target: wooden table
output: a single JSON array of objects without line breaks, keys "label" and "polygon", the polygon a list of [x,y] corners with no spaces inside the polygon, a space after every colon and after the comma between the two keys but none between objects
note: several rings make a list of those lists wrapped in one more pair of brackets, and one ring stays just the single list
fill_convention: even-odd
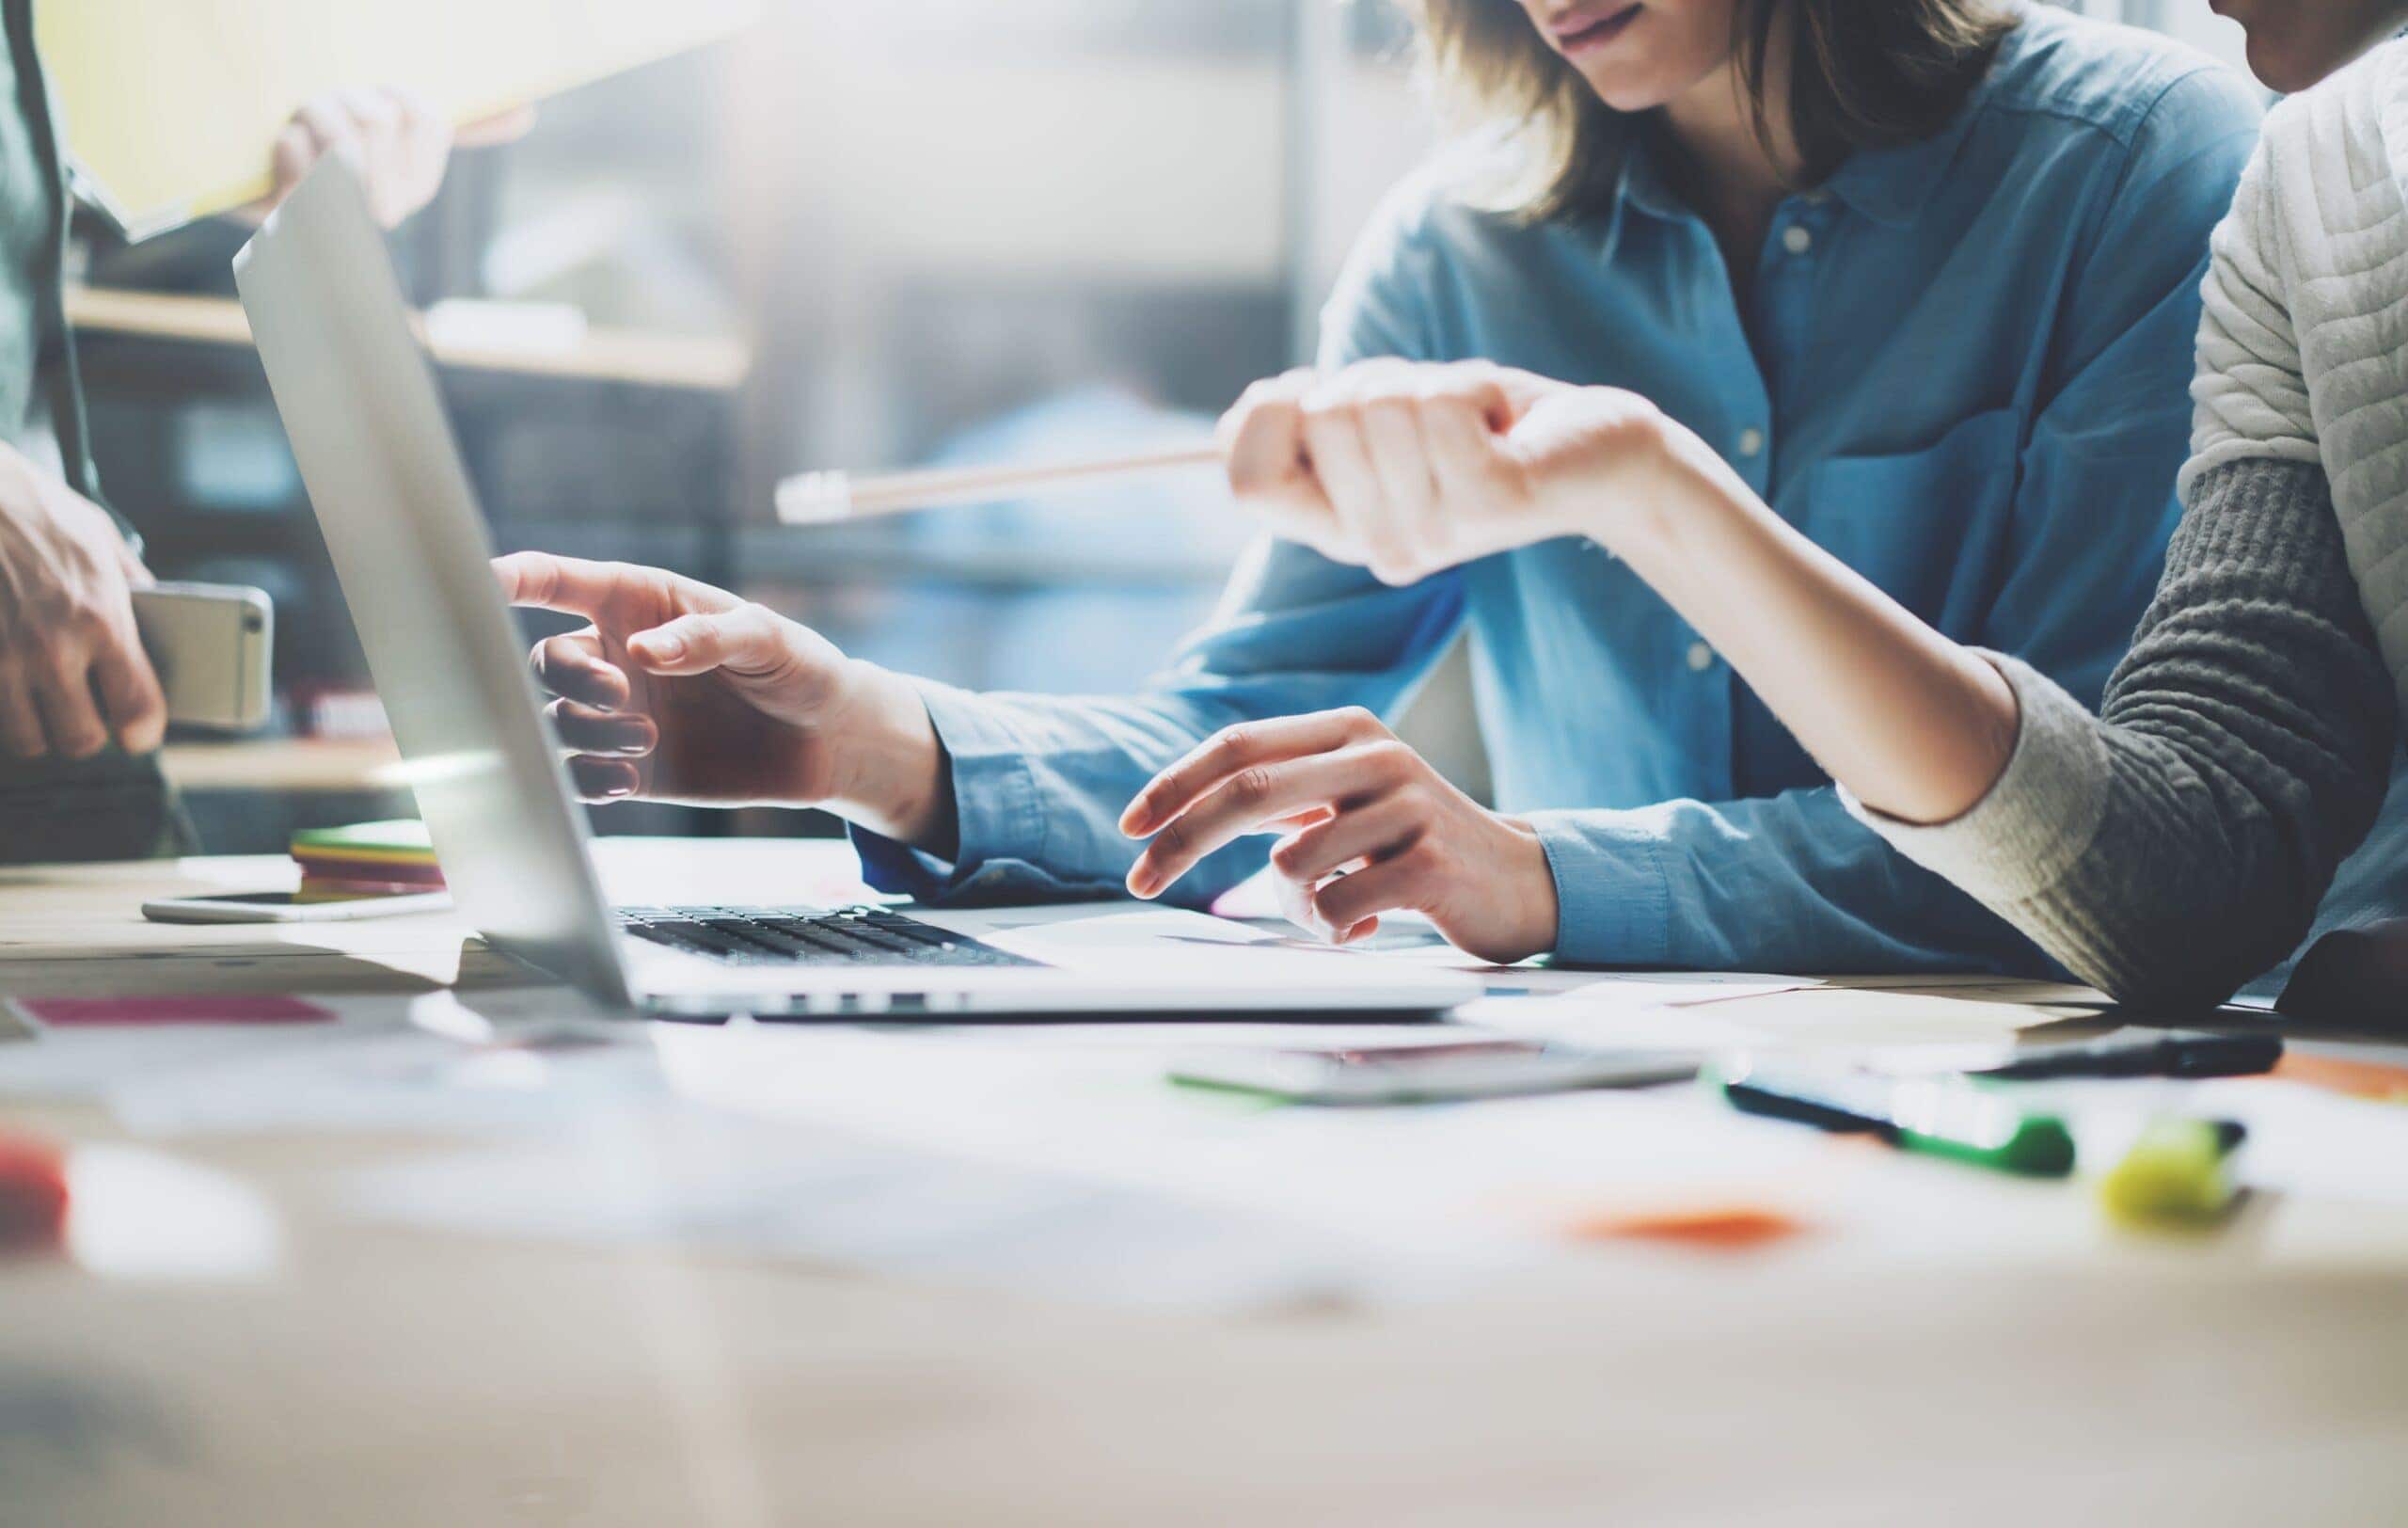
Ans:
[{"label": "wooden table", "polygon": [[[369,1226],[343,1213],[338,1186],[352,1169],[460,1148],[426,1138],[314,1133],[166,1141],[160,1149],[252,1186],[277,1212],[286,1244],[273,1273],[215,1284],[118,1282],[42,1256],[0,1265],[0,1520],[11,1523],[632,1523],[1876,1521],[2253,1522],[2391,1519],[2408,1480],[2408,1264],[2397,1214],[2337,1216],[2332,1256],[2272,1259],[2247,1232],[2194,1245],[2099,1244],[2083,1257],[1985,1267],[1904,1254],[1873,1266],[1826,1243],[1731,1258],[1616,1246],[1434,1304],[1207,1315],[1102,1309],[670,1248],[589,1248]],[[338,962],[360,989],[406,994],[459,966],[460,930],[439,918],[360,926],[339,936],[152,930],[131,916],[141,896],[205,884],[273,884],[273,861],[11,872],[0,881],[0,990],[123,991],[144,962],[250,949],[250,980],[314,990]],[[726,900],[795,883],[787,846],[604,843],[607,867],[667,898],[681,879]],[[0,1127],[103,1148],[124,1134],[97,1105],[0,1105]]]}]

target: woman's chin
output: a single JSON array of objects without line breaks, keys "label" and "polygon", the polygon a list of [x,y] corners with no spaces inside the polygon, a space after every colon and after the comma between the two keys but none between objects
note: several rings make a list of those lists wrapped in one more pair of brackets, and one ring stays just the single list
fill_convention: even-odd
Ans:
[{"label": "woman's chin", "polygon": [[1674,88],[1648,81],[1635,80],[1624,73],[1603,78],[1584,72],[1584,77],[1601,102],[1616,114],[1634,115],[1656,109],[1666,104],[1680,92]]},{"label": "woman's chin", "polygon": [[2250,72],[2263,86],[2280,94],[2294,94],[2311,87],[2330,72],[2330,65],[2321,66],[2301,56],[2294,40],[2264,39],[2255,33],[2249,39],[2246,53]]},{"label": "woman's chin", "polygon": [[2386,14],[2379,25],[2369,24],[2363,38],[2340,38],[2302,35],[2299,29],[2281,30],[2266,25],[2252,25],[2247,32],[2246,56],[2251,72],[2267,88],[2282,94],[2295,94],[2310,88],[2387,38],[2403,18]]}]

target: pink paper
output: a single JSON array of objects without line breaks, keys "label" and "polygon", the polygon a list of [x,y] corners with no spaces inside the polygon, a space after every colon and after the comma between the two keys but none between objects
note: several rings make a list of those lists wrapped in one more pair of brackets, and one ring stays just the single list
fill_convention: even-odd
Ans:
[{"label": "pink paper", "polygon": [[273,995],[19,999],[16,1006],[39,1023],[51,1027],[118,1026],[217,1025],[280,1025],[329,1022],[335,1015],[325,1008],[295,998]]}]

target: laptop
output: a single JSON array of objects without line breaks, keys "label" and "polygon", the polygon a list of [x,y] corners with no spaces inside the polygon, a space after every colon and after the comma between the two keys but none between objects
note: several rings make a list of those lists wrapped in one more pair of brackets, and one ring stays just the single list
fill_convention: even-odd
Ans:
[{"label": "laptop", "polygon": [[389,260],[355,174],[334,158],[315,169],[235,258],[236,280],[275,398],[456,906],[490,945],[616,1008],[664,1016],[1305,1016],[1319,1020],[1433,1015],[1480,995],[1470,974],[1331,949],[1198,914],[1126,901],[983,910],[729,906],[613,908],[606,903],[590,859],[586,824],[525,661],[526,647],[491,571],[488,532]]}]

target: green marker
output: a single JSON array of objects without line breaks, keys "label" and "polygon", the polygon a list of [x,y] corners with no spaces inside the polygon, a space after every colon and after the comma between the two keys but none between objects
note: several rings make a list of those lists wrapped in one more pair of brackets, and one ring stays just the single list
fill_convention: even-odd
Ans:
[{"label": "green marker", "polygon": [[2072,1172],[2075,1157],[2074,1139],[2061,1117],[2020,1109],[2006,1092],[1958,1077],[1893,1079],[1866,1074],[1772,1066],[1743,1057],[1711,1068],[1703,1074],[1734,1106],[1745,1111],[1816,1124],[1826,1129],[1872,1133],[1902,1148],[2025,1176],[2064,1177]]}]

